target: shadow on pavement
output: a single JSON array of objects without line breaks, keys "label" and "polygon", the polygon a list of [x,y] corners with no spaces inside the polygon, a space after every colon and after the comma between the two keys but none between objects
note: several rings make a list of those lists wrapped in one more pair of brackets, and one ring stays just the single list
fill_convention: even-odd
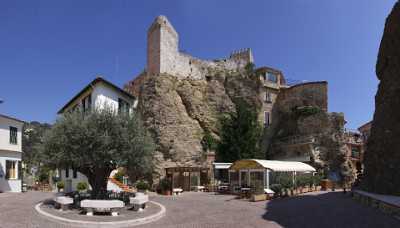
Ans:
[{"label": "shadow on pavement", "polygon": [[290,228],[305,227],[336,227],[340,228],[349,227],[377,227],[381,228],[386,227],[400,227],[400,221],[375,209],[363,205],[353,200],[349,195],[342,192],[325,192],[318,194],[308,194],[300,196],[277,199],[272,200],[267,203],[266,212],[263,216],[264,219],[275,222],[284,227]]}]

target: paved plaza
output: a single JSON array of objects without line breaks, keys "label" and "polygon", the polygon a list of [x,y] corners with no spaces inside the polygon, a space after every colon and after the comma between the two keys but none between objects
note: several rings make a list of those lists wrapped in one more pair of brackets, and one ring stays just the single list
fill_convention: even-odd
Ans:
[{"label": "paved plaza", "polygon": [[[170,197],[162,196],[154,196],[151,200],[161,203],[166,207],[166,215],[158,221],[137,227],[154,228],[193,227],[228,227],[232,228],[263,227],[342,227],[400,227],[400,220],[382,213],[374,209],[362,205],[340,192],[324,192],[310,193],[297,197],[278,199],[268,202],[250,202],[236,199],[229,195],[215,195],[211,193],[200,193],[190,192],[177,196]],[[34,192],[26,193],[0,193],[0,228],[25,227],[36,227],[40,228],[55,227],[71,227],[67,225],[60,225],[40,216],[34,209],[34,205],[45,199],[53,197],[52,193]]]}]

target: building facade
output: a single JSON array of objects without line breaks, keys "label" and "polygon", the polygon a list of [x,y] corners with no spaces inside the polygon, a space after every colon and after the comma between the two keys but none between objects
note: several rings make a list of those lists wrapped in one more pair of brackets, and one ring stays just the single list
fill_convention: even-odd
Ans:
[{"label": "building facade", "polygon": [[[64,113],[78,109],[84,112],[106,108],[114,109],[115,113],[126,112],[131,113],[137,105],[137,100],[135,97],[121,89],[117,86],[106,80],[100,77],[98,77],[90,83],[61,108],[57,113],[61,115]],[[61,181],[63,181],[65,186],[64,188],[65,192],[75,191],[76,187],[79,182],[89,182],[85,175],[70,168],[58,170],[58,175]],[[107,184],[112,187],[110,190],[115,190],[115,186],[111,183]]]},{"label": "building facade", "polygon": [[21,192],[22,166],[21,160],[22,154],[22,130],[24,122],[20,120],[7,116],[0,114],[0,192]]}]

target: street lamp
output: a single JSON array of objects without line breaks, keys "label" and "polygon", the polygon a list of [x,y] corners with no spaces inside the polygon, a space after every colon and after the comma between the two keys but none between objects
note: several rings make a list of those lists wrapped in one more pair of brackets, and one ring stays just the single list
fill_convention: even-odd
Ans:
[{"label": "street lamp", "polygon": [[4,100],[0,99],[0,104],[4,102]]}]

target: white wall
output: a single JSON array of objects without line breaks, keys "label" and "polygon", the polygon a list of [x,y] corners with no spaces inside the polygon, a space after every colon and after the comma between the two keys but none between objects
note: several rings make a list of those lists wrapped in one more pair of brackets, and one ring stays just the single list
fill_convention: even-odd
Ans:
[{"label": "white wall", "polygon": [[[68,179],[65,175],[66,174],[65,169],[63,169],[59,171],[61,181],[63,181],[65,185],[64,190],[66,192],[75,191],[77,190],[76,187],[79,182],[84,182],[88,183],[89,189],[90,187],[87,177],[81,173],[79,172],[77,172],[77,178],[73,178],[73,170],[71,169],[69,169],[69,175]],[[71,184],[71,189],[68,189],[67,183],[70,182]]]},{"label": "white wall", "polygon": [[80,106],[82,102],[83,97],[84,98],[91,93],[92,105],[92,109],[103,108],[105,107],[103,106],[109,106],[115,109],[115,111],[118,111],[118,98],[122,98],[123,99],[131,105],[131,112],[133,108],[134,108],[137,102],[136,100],[132,100],[132,98],[116,90],[105,84],[100,82],[100,83],[95,84],[91,91],[87,92],[83,94],[73,102],[72,102],[70,106],[65,109],[65,111],[67,111],[71,108],[75,106],[77,104]]},{"label": "white wall", "polygon": [[[0,150],[6,150],[22,152],[22,144],[21,140],[22,136],[21,132],[22,132],[23,123],[12,119],[10,119],[0,116]],[[10,144],[10,126],[15,127],[18,129],[17,136],[17,143],[16,145],[12,144]]]},{"label": "white wall", "polygon": [[[0,116],[0,191],[5,192],[21,192],[21,179],[9,180],[6,179],[6,160],[21,161],[22,141],[22,130],[23,124],[22,122]],[[17,135],[17,144],[10,144],[10,129],[9,131],[10,126],[18,128]],[[17,176],[19,176],[18,171],[18,162],[17,165]]]},{"label": "white wall", "polygon": [[[11,179],[7,180],[6,177],[6,160],[21,161],[21,152],[17,152],[0,150],[0,191],[3,192],[21,192],[21,179]],[[18,171],[18,162],[16,167],[17,173],[17,178],[21,175]]]},{"label": "white wall", "polygon": [[[65,192],[76,191],[77,189],[77,184],[80,182],[84,182],[88,183],[89,189],[91,189],[91,187],[86,176],[83,174],[79,172],[77,172],[77,178],[73,178],[73,171],[71,168],[69,171],[69,176],[67,179],[65,176],[65,169],[63,169],[59,171],[60,176],[60,180],[64,182],[65,186],[64,190]],[[119,188],[119,187],[110,181],[108,181],[107,186],[107,190],[110,191],[119,192],[123,190]],[[71,183],[71,189],[68,189],[67,185],[67,181]],[[117,170],[114,170],[110,175],[110,177],[114,176]]]}]

